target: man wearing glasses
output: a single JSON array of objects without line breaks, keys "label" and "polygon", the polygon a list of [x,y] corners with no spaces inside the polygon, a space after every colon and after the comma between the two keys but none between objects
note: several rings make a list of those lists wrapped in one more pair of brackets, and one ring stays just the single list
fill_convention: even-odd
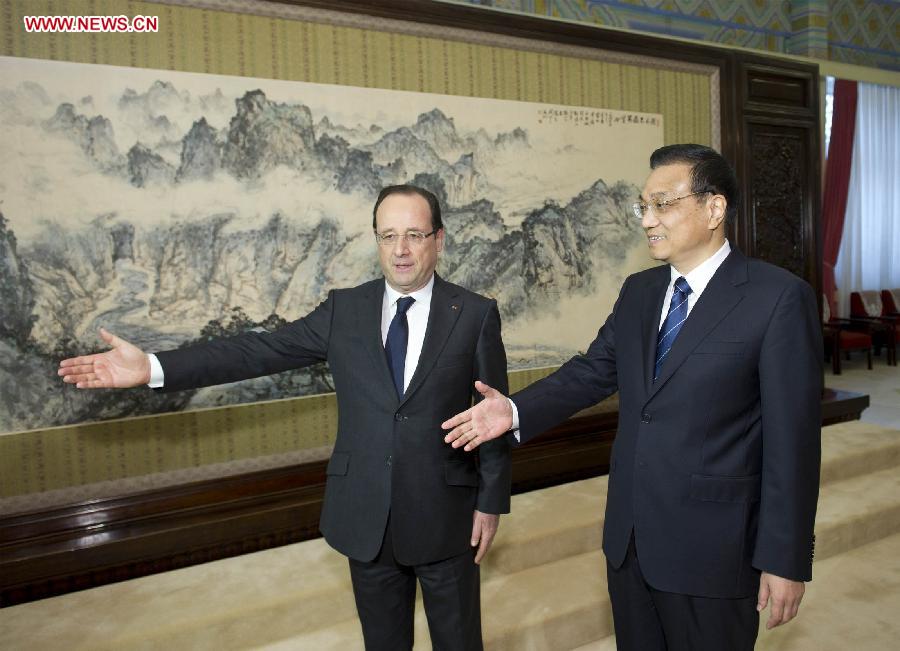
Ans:
[{"label": "man wearing glasses", "polygon": [[619,424],[611,458],[603,544],[618,648],[639,651],[753,649],[761,610],[770,605],[768,629],[794,618],[811,572],[820,457],[821,331],[813,290],[799,278],[773,265],[745,257],[725,239],[726,221],[735,219],[739,196],[735,174],[720,153],[700,145],[672,145],[652,153],[650,174],[634,211],[645,230],[651,258],[668,263],[627,277],[611,314],[584,355],[574,357],[553,374],[507,399],[500,391],[477,383],[486,400],[444,423],[448,443],[470,450],[502,435],[516,446],[581,410],[619,391]]},{"label": "man wearing glasses", "polygon": [[478,460],[444,445],[440,422],[472,404],[474,379],[507,389],[506,362],[497,303],[440,279],[434,271],[445,239],[439,203],[432,193],[410,184],[383,188],[373,208],[373,225],[383,277],[353,288],[334,290],[312,313],[272,333],[251,333],[152,356],[106,331],[100,331],[111,351],[61,361],[59,375],[79,388],[131,387],[145,384],[168,391],[219,384],[328,361],[338,397],[339,428],[329,465],[320,528],[328,543],[349,558],[353,589],[368,651],[394,651],[412,648],[416,580],[421,584],[433,648],[467,651],[481,649],[479,564],[491,545],[501,514],[509,511],[510,485],[509,445],[501,439],[481,449]]}]

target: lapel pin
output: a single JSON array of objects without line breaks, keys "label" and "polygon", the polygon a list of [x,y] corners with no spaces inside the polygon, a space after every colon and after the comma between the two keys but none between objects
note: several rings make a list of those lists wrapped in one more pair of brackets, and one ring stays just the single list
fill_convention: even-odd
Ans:
[{"label": "lapel pin", "polygon": [[451,304],[451,309],[456,310],[458,309],[458,305],[454,304]]}]

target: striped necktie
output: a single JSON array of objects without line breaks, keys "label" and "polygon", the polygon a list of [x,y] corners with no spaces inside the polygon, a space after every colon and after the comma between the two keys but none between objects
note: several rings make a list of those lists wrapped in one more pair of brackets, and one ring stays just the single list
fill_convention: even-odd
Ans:
[{"label": "striped necktie", "polygon": [[654,382],[659,375],[662,366],[682,326],[688,315],[688,295],[693,291],[683,276],[676,279],[668,313],[658,334],[657,347],[654,375]]}]

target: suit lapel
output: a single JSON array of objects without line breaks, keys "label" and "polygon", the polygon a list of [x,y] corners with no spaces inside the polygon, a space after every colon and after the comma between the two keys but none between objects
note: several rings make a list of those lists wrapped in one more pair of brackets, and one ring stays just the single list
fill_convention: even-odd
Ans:
[{"label": "suit lapel", "polygon": [[439,357],[451,332],[464,308],[461,298],[452,286],[435,275],[435,281],[432,293],[430,310],[422,349],[416,369],[400,404],[404,404],[413,395],[423,382]]},{"label": "suit lapel", "polygon": [[747,281],[747,269],[746,258],[737,251],[732,251],[713,276],[687,318],[672,347],[656,381],[652,383],[648,398],[652,398],[667,382],[691,353],[705,338],[708,334],[743,298],[743,293],[735,288]]},{"label": "suit lapel", "polygon": [[650,391],[652,386],[660,315],[663,308],[663,303],[670,276],[669,265],[660,266],[660,271],[650,280],[644,294],[643,303],[641,311],[641,332],[644,344],[644,353],[643,366],[646,391]]},{"label": "suit lapel", "polygon": [[363,333],[365,346],[371,357],[378,380],[376,384],[385,387],[392,399],[396,401],[397,397],[392,376],[388,364],[381,333],[382,312],[385,288],[385,280],[380,280],[372,283],[359,315],[359,332]]}]

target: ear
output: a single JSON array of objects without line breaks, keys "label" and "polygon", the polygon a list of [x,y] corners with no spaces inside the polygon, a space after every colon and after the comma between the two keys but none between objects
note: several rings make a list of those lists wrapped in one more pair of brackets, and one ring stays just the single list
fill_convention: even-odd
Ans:
[{"label": "ear", "polygon": [[716,230],[725,220],[727,209],[727,199],[722,195],[714,195],[710,200],[709,208],[710,212],[708,227],[711,230]]},{"label": "ear", "polygon": [[445,232],[443,228],[434,234],[437,250],[438,252],[442,252],[444,244],[444,236]]}]

